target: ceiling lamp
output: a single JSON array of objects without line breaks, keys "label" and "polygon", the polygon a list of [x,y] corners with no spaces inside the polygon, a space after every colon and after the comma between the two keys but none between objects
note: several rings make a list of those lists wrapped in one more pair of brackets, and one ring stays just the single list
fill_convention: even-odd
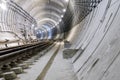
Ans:
[{"label": "ceiling lamp", "polygon": [[0,6],[3,10],[7,10],[7,6],[6,3],[1,3]]},{"label": "ceiling lamp", "polygon": [[62,18],[65,16],[61,15],[61,19]]},{"label": "ceiling lamp", "polygon": [[33,27],[36,25],[32,24],[32,28]]},{"label": "ceiling lamp", "polygon": [[64,0],[67,2],[69,2],[69,0]]},{"label": "ceiling lamp", "polygon": [[54,24],[57,26],[59,23]]},{"label": "ceiling lamp", "polygon": [[63,20],[61,19],[58,21],[61,22]]},{"label": "ceiling lamp", "polygon": [[63,12],[66,12],[66,9],[63,9]]}]

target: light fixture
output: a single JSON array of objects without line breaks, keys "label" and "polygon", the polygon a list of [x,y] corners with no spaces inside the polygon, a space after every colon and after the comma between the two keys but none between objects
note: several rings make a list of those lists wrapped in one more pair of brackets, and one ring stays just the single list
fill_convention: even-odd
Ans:
[{"label": "light fixture", "polygon": [[61,19],[62,18],[65,16],[61,15]]},{"label": "light fixture", "polygon": [[69,2],[69,0],[64,0],[67,2]]},{"label": "light fixture", "polygon": [[33,27],[36,25],[32,24],[32,28]]},{"label": "light fixture", "polygon": [[61,19],[58,21],[61,22],[63,20]]},{"label": "light fixture", "polygon": [[40,33],[41,33],[40,29],[39,32]]},{"label": "light fixture", "polygon": [[35,26],[36,25],[32,24],[31,28],[32,30]]},{"label": "light fixture", "polygon": [[39,28],[35,27],[35,31],[36,30]]},{"label": "light fixture", "polygon": [[1,3],[0,6],[3,10],[7,10],[7,6],[6,3]]},{"label": "light fixture", "polygon": [[39,34],[39,32],[36,33]]},{"label": "light fixture", "polygon": [[57,26],[59,23],[54,24]]},{"label": "light fixture", "polygon": [[63,12],[66,12],[66,9],[63,9]]},{"label": "light fixture", "polygon": [[52,27],[55,28],[55,26]]}]

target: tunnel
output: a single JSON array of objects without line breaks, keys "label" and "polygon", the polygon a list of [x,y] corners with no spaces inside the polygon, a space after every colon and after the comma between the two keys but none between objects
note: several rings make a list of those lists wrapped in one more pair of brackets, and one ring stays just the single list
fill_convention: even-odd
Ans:
[{"label": "tunnel", "polygon": [[120,80],[120,40],[120,21],[119,23],[120,17],[120,0],[0,0],[0,80]]}]

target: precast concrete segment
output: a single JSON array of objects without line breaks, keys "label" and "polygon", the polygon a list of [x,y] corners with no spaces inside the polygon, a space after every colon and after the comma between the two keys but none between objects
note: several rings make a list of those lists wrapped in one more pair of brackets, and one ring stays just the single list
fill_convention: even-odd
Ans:
[{"label": "precast concrete segment", "polygon": [[[79,80],[119,80],[120,78],[120,74],[119,70],[120,64],[119,66],[120,60],[119,61],[120,55],[120,30],[120,26],[119,22],[120,18],[120,0],[112,0],[111,3],[106,3],[107,0],[104,0],[97,6],[97,7],[95,10],[97,14],[95,15],[90,23],[91,25],[87,26],[90,28],[88,29],[86,29],[86,33],[77,40],[84,38],[82,41],[78,41],[81,43],[77,44],[80,46],[77,48],[81,49],[81,47],[83,51],[82,53],[79,49],[78,54],[77,54],[72,58],[74,67],[74,69],[77,75]],[[85,27],[82,29],[85,29],[86,27],[86,25],[82,27]],[[77,42],[76,44],[72,44],[75,46],[76,46]],[[78,34],[82,33],[83,35],[83,32],[81,32]],[[107,6],[108,4],[109,6],[108,8]],[[106,6],[106,10],[104,7]],[[96,30],[92,30],[95,29],[96,27]],[[78,35],[79,36],[74,36],[76,37],[80,36]],[[87,18],[84,20],[85,21]],[[109,0],[107,1],[111,1]],[[90,13],[89,15],[91,15]],[[81,30],[83,31],[85,30]],[[81,27],[81,24],[80,25]],[[101,25],[98,25],[99,24]]]}]

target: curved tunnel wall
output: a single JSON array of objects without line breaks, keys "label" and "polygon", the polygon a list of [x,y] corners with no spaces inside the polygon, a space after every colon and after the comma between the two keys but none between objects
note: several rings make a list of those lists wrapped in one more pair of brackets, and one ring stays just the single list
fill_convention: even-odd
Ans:
[{"label": "curved tunnel wall", "polygon": [[[15,46],[22,45],[26,42],[30,42],[30,40],[34,38],[35,40],[34,28],[37,26],[36,21],[34,18],[19,6],[17,4],[10,0],[4,1],[6,0],[1,0],[0,3],[0,37],[1,35],[0,42],[0,48],[3,48]],[[6,45],[8,46],[5,46]]]},{"label": "curved tunnel wall", "polygon": [[[72,59],[72,60],[74,67],[75,72],[77,75],[79,80],[116,80],[120,79],[120,77],[118,73],[116,72],[120,72],[119,65],[120,67],[120,60],[119,62],[120,57],[119,52],[120,54],[120,21],[119,23],[120,17],[120,1],[118,0],[103,0],[87,17],[70,31],[71,34],[68,36],[67,40],[71,42],[71,48],[75,49],[79,49],[75,56]],[[73,36],[70,35],[72,34]]]}]

